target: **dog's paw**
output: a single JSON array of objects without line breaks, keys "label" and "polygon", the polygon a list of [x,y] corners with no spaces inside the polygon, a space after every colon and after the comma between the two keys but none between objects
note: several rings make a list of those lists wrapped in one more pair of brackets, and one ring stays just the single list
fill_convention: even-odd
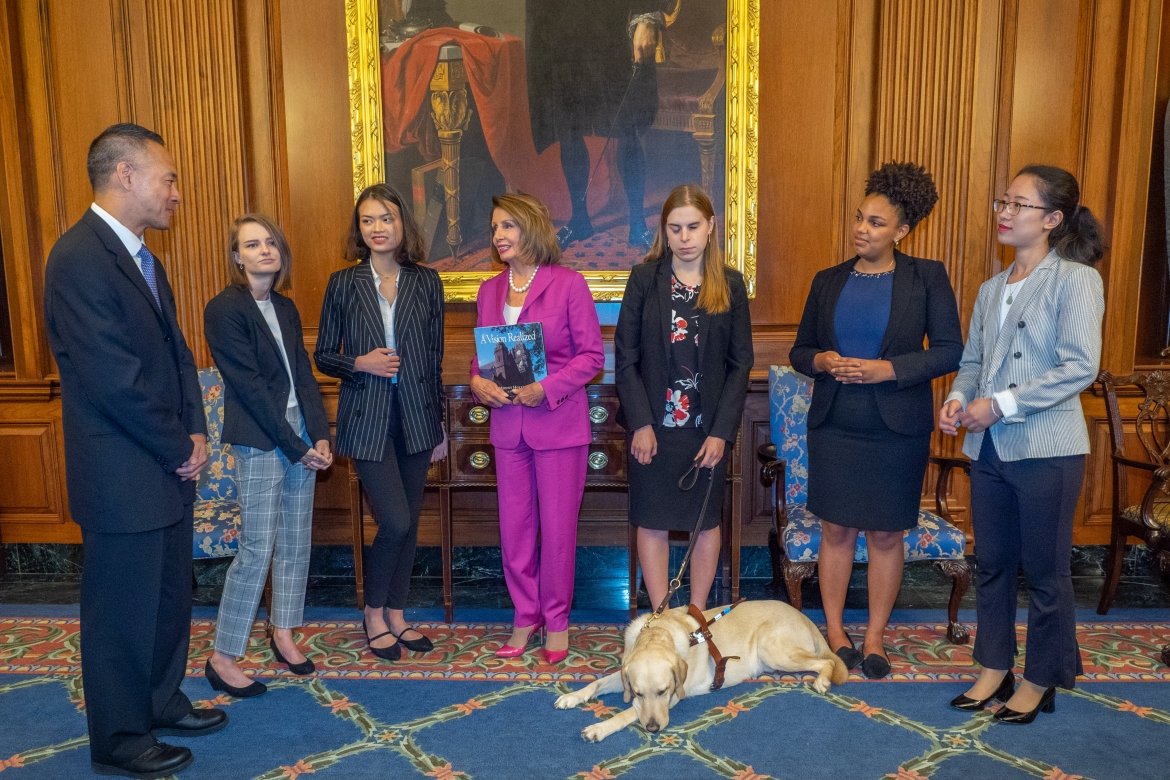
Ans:
[{"label": "dog's paw", "polygon": [[827,693],[831,687],[831,682],[829,678],[825,676],[819,676],[812,681],[812,686],[818,693],[823,694]]},{"label": "dog's paw", "polygon": [[610,730],[607,728],[606,723],[602,722],[586,727],[581,731],[581,735],[584,740],[591,742],[600,742],[610,734]]},{"label": "dog's paw", "polygon": [[569,693],[559,696],[554,703],[554,707],[558,709],[574,709],[586,700],[577,693]]}]

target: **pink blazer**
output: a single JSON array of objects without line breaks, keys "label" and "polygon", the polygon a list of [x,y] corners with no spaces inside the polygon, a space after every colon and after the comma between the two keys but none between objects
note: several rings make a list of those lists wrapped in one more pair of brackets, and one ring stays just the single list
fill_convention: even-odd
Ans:
[{"label": "pink blazer", "polygon": [[[585,387],[603,368],[604,352],[596,309],[585,279],[580,273],[560,265],[540,266],[520,313],[519,323],[541,322],[545,342],[548,376],[541,383],[545,393],[545,401],[537,407],[507,406],[491,411],[490,440],[494,447],[513,449],[524,443],[532,449],[554,449],[587,444],[591,441]],[[504,325],[503,310],[507,294],[508,276],[506,271],[482,283],[477,296],[477,326]],[[471,364],[472,375],[478,374],[478,364],[473,356]]]}]

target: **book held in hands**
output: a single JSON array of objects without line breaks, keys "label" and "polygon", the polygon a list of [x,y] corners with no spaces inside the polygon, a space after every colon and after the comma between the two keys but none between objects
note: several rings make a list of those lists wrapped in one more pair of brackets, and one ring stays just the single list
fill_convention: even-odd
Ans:
[{"label": "book held in hands", "polygon": [[494,382],[509,393],[534,382],[547,378],[547,364],[541,322],[496,326],[483,326],[474,328],[477,360],[481,376]]}]

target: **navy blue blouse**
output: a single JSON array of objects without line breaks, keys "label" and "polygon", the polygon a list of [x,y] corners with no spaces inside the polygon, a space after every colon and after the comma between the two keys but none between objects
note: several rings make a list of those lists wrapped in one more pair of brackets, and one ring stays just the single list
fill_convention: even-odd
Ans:
[{"label": "navy blue blouse", "polygon": [[879,357],[880,349],[890,317],[894,270],[878,274],[865,274],[851,272],[837,302],[834,317],[834,324],[839,354],[846,358],[875,359]]}]

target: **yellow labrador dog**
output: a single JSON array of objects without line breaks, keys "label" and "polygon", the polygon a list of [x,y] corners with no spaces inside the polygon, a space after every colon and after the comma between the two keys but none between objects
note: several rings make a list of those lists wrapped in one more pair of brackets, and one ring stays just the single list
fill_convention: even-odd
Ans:
[{"label": "yellow labrador dog", "polygon": [[[625,702],[634,704],[615,716],[582,730],[583,739],[597,742],[638,720],[646,730],[655,733],[669,725],[669,709],[684,697],[709,693],[715,676],[715,664],[705,643],[691,645],[691,635],[700,628],[684,606],[664,611],[657,619],[648,622],[649,613],[640,616],[627,626],[621,670],[596,681],[578,691],[560,696],[554,704],[559,709],[570,709],[601,695],[623,690]],[[831,650],[819,630],[805,615],[784,602],[764,601],[743,601],[710,625],[711,637],[723,657],[739,656],[727,661],[723,687],[734,685],[768,670],[789,672],[810,671],[817,673],[813,688],[822,694],[848,680],[848,669]],[[708,621],[727,608],[716,608],[703,613]]]}]

